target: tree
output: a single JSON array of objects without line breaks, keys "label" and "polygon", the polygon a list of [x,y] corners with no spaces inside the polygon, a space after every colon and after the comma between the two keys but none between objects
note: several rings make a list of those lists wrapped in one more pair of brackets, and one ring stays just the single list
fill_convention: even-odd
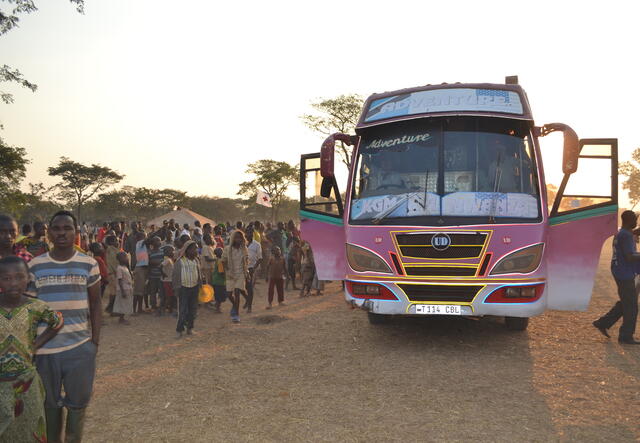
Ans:
[{"label": "tree", "polygon": [[[0,9],[0,36],[19,26],[20,15],[29,14],[38,10],[34,0],[0,0],[13,5],[11,12],[6,12]],[[35,92],[37,88],[36,84],[32,83],[25,79],[20,71],[3,64],[0,68],[0,82],[11,82],[16,83]],[[13,94],[4,91],[0,91],[0,99],[7,104],[13,103]],[[84,13],[84,0],[70,0],[70,2],[76,5],[76,8],[79,13]]]},{"label": "tree", "polygon": [[22,207],[26,202],[25,195],[20,191],[19,187],[26,174],[26,166],[29,162],[26,156],[26,152],[24,148],[7,145],[0,137],[0,211],[9,213],[14,215],[18,215]]},{"label": "tree", "polygon": [[171,189],[154,189],[142,187],[123,186],[121,189],[99,194],[95,200],[93,206],[94,218],[101,220],[133,218],[143,220],[149,219],[171,210],[175,207],[184,205],[188,198],[185,192]]},{"label": "tree", "polygon": [[632,160],[620,163],[619,166],[619,173],[627,177],[622,184],[623,189],[628,190],[629,199],[632,204],[632,208],[636,206],[640,201],[640,148],[636,148],[632,153]]},{"label": "tree", "polygon": [[75,204],[78,219],[81,220],[81,210],[83,205],[94,197],[101,191],[121,181],[125,177],[109,168],[96,164],[88,166],[73,161],[65,157],[61,157],[58,166],[48,168],[48,175],[53,176],[60,177],[63,181],[55,186],[58,190],[58,196],[65,201]]},{"label": "tree", "polygon": [[24,148],[7,145],[0,137],[0,194],[4,194],[12,190],[16,190],[25,177],[26,171],[26,166],[29,162],[26,156],[26,152]]},{"label": "tree", "polygon": [[234,199],[222,197],[210,196],[203,195],[199,196],[190,197],[185,204],[186,207],[217,222],[244,220],[248,218],[244,210],[244,206],[242,199]]},{"label": "tree", "polygon": [[[314,131],[327,136],[336,132],[347,133],[353,133],[363,107],[363,98],[356,94],[351,94],[347,95],[341,95],[332,99],[323,99],[310,105],[321,114],[319,115],[305,114],[300,117],[305,125]],[[345,145],[340,141],[337,148],[342,161],[348,168],[351,161],[351,147]]]},{"label": "tree", "polygon": [[47,221],[50,216],[58,210],[62,209],[60,205],[53,201],[50,188],[45,187],[42,183],[29,183],[30,191],[22,194],[22,204],[18,211],[13,213],[21,222],[31,223],[36,220],[43,221]]},{"label": "tree", "polygon": [[273,220],[277,220],[278,212],[286,192],[290,185],[298,183],[298,167],[286,163],[288,162],[265,159],[249,164],[245,173],[255,175],[254,180],[246,181],[239,184],[240,188],[238,194],[255,199],[257,195],[257,190],[261,190],[269,194],[273,208],[272,213]]},{"label": "tree", "polygon": [[92,203],[92,220],[101,223],[105,221],[111,221],[119,219],[135,218],[137,208],[134,208],[131,203],[131,193],[126,186],[122,188],[99,194]]}]

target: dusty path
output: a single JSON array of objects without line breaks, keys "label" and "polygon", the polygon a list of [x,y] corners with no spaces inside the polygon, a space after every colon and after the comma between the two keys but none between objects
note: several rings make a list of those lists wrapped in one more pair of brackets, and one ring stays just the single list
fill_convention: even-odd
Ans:
[{"label": "dusty path", "polygon": [[[104,330],[94,399],[90,405],[86,441],[203,441],[491,441],[634,441],[640,438],[640,349],[622,348],[615,341],[607,342],[589,324],[616,299],[608,269],[609,253],[604,253],[590,309],[585,313],[550,312],[533,320],[527,333],[507,332],[499,319],[403,319],[384,326],[370,326],[363,312],[350,310],[343,301],[338,284],[329,285],[325,296],[300,299],[291,291],[287,306],[266,312],[262,295],[252,315],[243,315],[241,325],[231,325],[228,316],[201,310],[196,325],[198,335],[180,340],[174,339],[174,318],[144,316],[133,320],[131,326],[108,325]],[[258,294],[264,295],[265,285],[259,285]]]}]

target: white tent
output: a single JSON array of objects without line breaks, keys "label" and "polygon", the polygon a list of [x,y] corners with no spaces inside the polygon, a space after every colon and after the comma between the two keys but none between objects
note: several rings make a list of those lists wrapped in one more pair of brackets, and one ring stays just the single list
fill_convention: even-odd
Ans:
[{"label": "white tent", "polygon": [[202,224],[209,223],[213,226],[216,223],[212,220],[186,208],[177,207],[177,209],[150,220],[146,224],[148,226],[155,225],[156,229],[162,227],[164,220],[168,221],[172,219],[182,227],[186,222],[192,229],[196,220]]}]

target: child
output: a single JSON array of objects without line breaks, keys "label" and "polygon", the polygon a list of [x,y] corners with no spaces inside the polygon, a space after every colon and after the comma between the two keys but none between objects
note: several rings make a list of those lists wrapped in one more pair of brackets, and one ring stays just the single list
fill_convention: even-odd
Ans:
[{"label": "child", "polygon": [[198,306],[198,295],[202,282],[200,266],[198,258],[197,245],[194,241],[188,240],[184,244],[179,257],[174,266],[173,277],[173,287],[179,298],[179,307],[178,320],[176,328],[177,338],[181,338],[185,327],[187,335],[192,335]]},{"label": "child", "polygon": [[[0,440],[5,441],[21,442],[32,441],[46,441],[46,427],[44,405],[44,390],[39,376],[33,363],[34,352],[56,335],[63,325],[62,314],[52,311],[45,302],[24,296],[29,280],[29,271],[26,264],[20,257],[8,256],[0,260],[0,346],[2,350],[0,354]],[[47,328],[37,337],[37,325],[41,322],[47,324]]]},{"label": "child", "polygon": [[286,283],[287,290],[290,282],[292,283],[292,289],[297,291],[296,282],[296,275],[300,272],[301,252],[300,242],[299,238],[294,236],[291,242],[289,253],[287,260],[287,265],[288,277]]},{"label": "child", "polygon": [[107,265],[105,259],[105,250],[101,243],[94,242],[89,245],[89,249],[94,257],[98,264],[101,278],[100,282],[101,286],[101,297],[102,297],[107,286],[109,279],[109,275]]},{"label": "child", "polygon": [[174,247],[170,246],[164,247],[164,258],[161,265],[162,279],[162,293],[161,291],[162,298],[161,305],[165,305],[167,308],[169,313],[172,314],[177,305],[172,286],[172,278],[174,266],[173,258],[175,253]]},{"label": "child", "polygon": [[246,282],[248,274],[248,253],[244,233],[238,229],[231,234],[230,244],[223,251],[223,260],[225,272],[225,280],[228,296],[233,305],[230,313],[233,323],[239,323],[240,294],[247,300],[246,286]]},{"label": "child", "polygon": [[210,234],[204,234],[203,238],[203,242],[201,250],[201,267],[206,284],[212,285],[211,280],[214,268],[215,255],[214,251],[215,247],[213,239]]},{"label": "child", "polygon": [[115,236],[107,236],[105,239],[106,248],[105,255],[105,261],[107,266],[108,280],[104,293],[108,298],[109,301],[105,312],[112,313],[114,301],[115,301],[116,288],[117,284],[116,273],[118,265],[117,255],[119,251],[117,239]]},{"label": "child", "polygon": [[286,275],[286,265],[281,250],[277,245],[273,249],[273,255],[270,260],[267,267],[267,274],[269,279],[268,298],[268,305],[265,309],[271,309],[274,295],[274,286],[276,287],[278,294],[278,302],[280,306],[284,305],[284,290],[283,286]]},{"label": "child", "polygon": [[133,279],[129,267],[129,258],[127,253],[123,252],[119,252],[117,255],[118,265],[116,272],[116,279],[117,283],[116,290],[116,296],[113,307],[113,314],[119,317],[119,324],[129,325],[129,322],[125,319],[125,315],[131,315],[133,306],[131,302],[133,291]]},{"label": "child", "polygon": [[301,269],[302,279],[302,286],[300,294],[300,297],[304,297],[309,295],[314,280],[315,272],[315,266],[313,254],[309,244],[304,241],[301,249],[302,253],[302,265]]},{"label": "child", "polygon": [[147,292],[149,295],[152,309],[156,309],[156,315],[161,316],[165,308],[164,301],[162,294],[162,276],[161,265],[164,260],[164,252],[161,247],[162,240],[157,236],[153,236],[149,241],[149,248],[148,252],[149,256],[148,275]]},{"label": "child", "polygon": [[211,277],[211,284],[214,289],[214,296],[215,300],[214,305],[214,313],[221,313],[220,306],[227,298],[224,264],[222,260],[223,248],[217,247],[214,251],[215,258],[213,264],[213,269]]}]

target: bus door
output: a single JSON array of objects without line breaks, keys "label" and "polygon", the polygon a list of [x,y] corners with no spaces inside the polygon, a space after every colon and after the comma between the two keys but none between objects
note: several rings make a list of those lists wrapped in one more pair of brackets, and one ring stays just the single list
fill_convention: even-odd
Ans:
[{"label": "bus door", "polygon": [[617,176],[618,172],[617,139],[581,139],[577,171],[572,174],[565,174],[552,205],[549,216],[549,228],[546,246],[546,253],[548,288],[547,308],[562,310],[586,310],[590,300],[602,246],[605,240],[615,234],[617,229],[618,189]]},{"label": "bus door", "polygon": [[335,179],[322,179],[320,165],[320,153],[301,155],[300,172],[300,204],[301,234],[303,238],[311,244],[319,280],[344,280],[346,274],[345,237],[343,218],[344,211],[343,204]]}]

